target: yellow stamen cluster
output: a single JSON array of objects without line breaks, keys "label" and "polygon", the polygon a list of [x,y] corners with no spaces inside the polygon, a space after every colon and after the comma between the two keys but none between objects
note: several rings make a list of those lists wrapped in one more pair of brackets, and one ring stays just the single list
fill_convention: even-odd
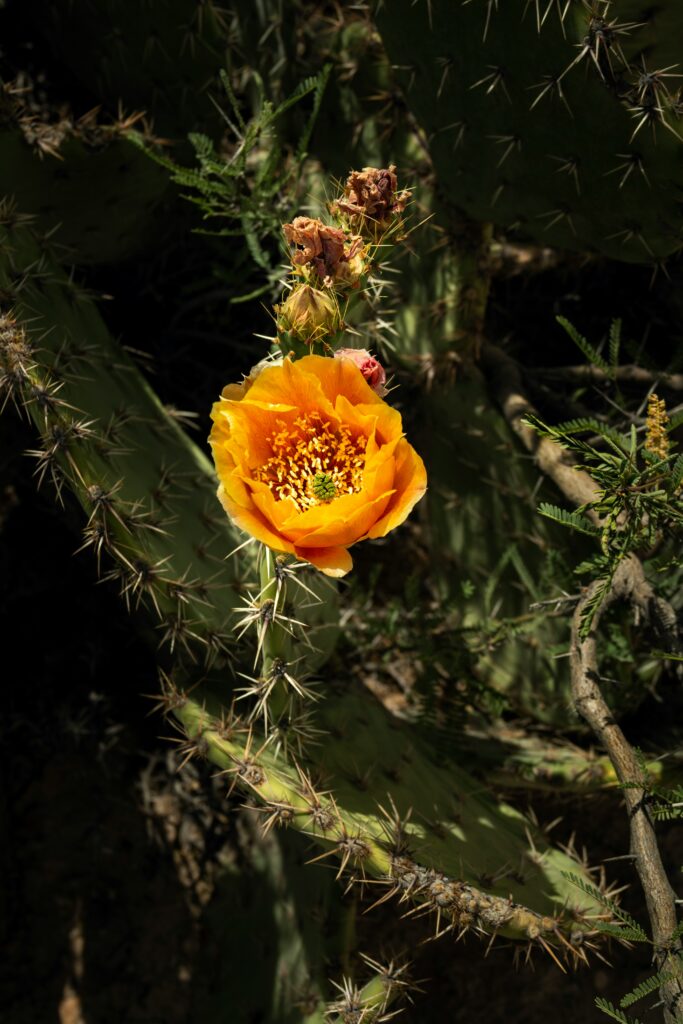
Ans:
[{"label": "yellow stamen cluster", "polygon": [[326,503],[339,495],[355,493],[361,489],[367,439],[363,436],[354,436],[346,424],[335,425],[324,419],[319,412],[299,416],[292,425],[278,419],[278,429],[267,439],[273,454],[255,473],[256,479],[267,484],[275,496],[281,500],[291,497],[301,512],[317,504]]},{"label": "yellow stamen cluster", "polygon": [[666,427],[669,421],[666,411],[665,402],[654,393],[649,396],[646,423],[646,435],[645,448],[662,459],[667,457],[669,449],[669,438]]}]

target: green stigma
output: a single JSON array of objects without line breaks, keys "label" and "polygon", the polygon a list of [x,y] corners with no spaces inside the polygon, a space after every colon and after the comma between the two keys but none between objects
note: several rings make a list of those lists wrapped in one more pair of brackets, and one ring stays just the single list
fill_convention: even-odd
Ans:
[{"label": "green stigma", "polygon": [[322,472],[317,472],[313,479],[312,486],[313,494],[318,501],[324,502],[329,501],[336,497],[337,493],[337,488],[330,474]]}]

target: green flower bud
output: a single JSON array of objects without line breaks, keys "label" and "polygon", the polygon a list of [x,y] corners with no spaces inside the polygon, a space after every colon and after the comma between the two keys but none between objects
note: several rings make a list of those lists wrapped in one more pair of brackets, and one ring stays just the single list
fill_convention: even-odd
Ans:
[{"label": "green flower bud", "polygon": [[277,307],[277,326],[279,332],[288,332],[303,342],[310,343],[321,340],[336,333],[341,327],[341,318],[338,306],[333,295],[304,284],[295,287],[284,303]]}]

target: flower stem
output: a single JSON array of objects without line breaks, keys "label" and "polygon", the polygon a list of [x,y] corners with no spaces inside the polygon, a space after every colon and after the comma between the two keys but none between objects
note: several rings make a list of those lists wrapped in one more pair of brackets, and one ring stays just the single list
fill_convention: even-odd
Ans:
[{"label": "flower stem", "polygon": [[[265,546],[261,547],[259,571],[261,591],[260,600],[262,610],[269,604],[272,610],[270,619],[265,626],[261,648],[261,674],[264,679],[270,679],[291,662],[292,650],[292,636],[280,623],[279,618],[282,614],[286,600],[286,584],[283,576],[277,572],[278,556]],[[288,709],[289,697],[286,680],[283,676],[274,685],[268,700],[268,718],[276,724]]]}]

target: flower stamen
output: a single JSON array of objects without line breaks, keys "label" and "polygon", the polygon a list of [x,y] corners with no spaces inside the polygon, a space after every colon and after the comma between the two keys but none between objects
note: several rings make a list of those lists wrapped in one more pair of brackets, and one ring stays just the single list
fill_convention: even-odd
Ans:
[{"label": "flower stamen", "polygon": [[256,479],[267,484],[278,500],[291,499],[301,512],[321,503],[328,503],[338,496],[355,493],[361,490],[367,440],[363,435],[355,436],[346,424],[334,425],[316,412],[298,417],[292,425],[278,419],[277,428],[267,439],[273,455],[255,471]]}]

